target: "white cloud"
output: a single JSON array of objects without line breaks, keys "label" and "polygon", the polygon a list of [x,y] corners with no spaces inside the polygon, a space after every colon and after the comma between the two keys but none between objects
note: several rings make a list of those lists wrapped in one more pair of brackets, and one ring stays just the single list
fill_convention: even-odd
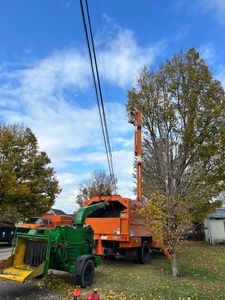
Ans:
[{"label": "white cloud", "polygon": [[[118,191],[122,196],[127,197],[134,198],[134,184],[132,175],[133,171],[133,151],[129,150],[121,149],[123,150],[114,151],[113,153],[115,172],[119,179],[118,184]],[[69,173],[59,173],[57,177],[60,182],[61,182],[63,190],[61,194],[57,199],[55,205],[56,208],[60,207],[64,209],[66,212],[70,213],[78,207],[75,202],[79,187],[83,182],[91,177],[91,172],[89,173],[81,173],[77,174]],[[98,164],[99,168],[106,169],[106,161],[104,152],[92,152],[87,154],[83,154],[76,157],[70,158],[71,162],[77,161],[82,162],[87,165],[92,164]]]},{"label": "white cloud", "polygon": [[72,87],[75,88],[86,88],[89,81],[90,70],[89,66],[87,62],[87,57],[78,52],[74,49],[67,49],[62,51],[53,53],[54,54],[45,59],[40,60],[35,62],[34,65],[18,73],[18,75],[21,79],[21,83],[28,93],[31,89],[35,95],[39,97],[46,96],[54,94],[60,95],[63,90],[64,89]]},{"label": "white cloud", "polygon": [[219,71],[216,75],[217,79],[221,81],[223,87],[225,90],[225,67],[223,66],[221,66]]},{"label": "white cloud", "polygon": [[[60,208],[69,211],[73,210],[75,195],[81,181],[93,170],[102,167],[107,169],[106,157],[104,151],[104,146],[97,108],[90,91],[93,91],[90,70],[89,62],[84,52],[76,49],[65,49],[60,51],[56,51],[51,55],[43,59],[36,60],[29,64],[19,64],[15,65],[8,63],[3,64],[0,70],[0,120],[10,123],[21,122],[30,127],[37,137],[40,148],[48,153],[53,165],[56,169],[58,178],[63,191],[55,203]],[[101,57],[101,67],[104,72],[104,81],[126,90],[135,82],[137,71],[145,65],[152,64],[161,46],[160,42],[143,48],[138,44],[133,32],[129,30],[123,30],[119,28],[114,38],[110,37],[104,45],[99,45],[98,57]],[[119,191],[126,195],[126,188],[129,195],[133,182],[132,178],[133,164],[133,126],[127,123],[124,105],[119,102],[106,103],[106,109],[114,159],[114,165],[119,181]],[[124,102],[126,95],[123,89],[124,95]]]},{"label": "white cloud", "polygon": [[65,173],[59,173],[57,177],[59,181],[65,182],[64,183],[65,185],[69,185],[73,184],[71,185],[77,184],[78,179],[79,180],[77,176],[75,174],[71,173],[67,173],[69,172]]},{"label": "white cloud", "polygon": [[213,43],[207,43],[203,45],[202,45],[199,50],[201,56],[208,64],[212,65],[214,61],[215,55],[215,51]]},{"label": "white cloud", "polygon": [[73,213],[78,207],[76,203],[76,196],[78,192],[79,186],[82,180],[83,180],[90,177],[90,173],[84,173],[77,175],[76,174],[67,172],[68,173],[59,173],[57,177],[60,183],[61,183],[62,191],[58,198],[56,200],[54,207],[57,208],[62,208],[65,212],[69,213]]},{"label": "white cloud", "polygon": [[207,14],[212,16],[220,25],[225,26],[225,1],[223,0],[173,0],[170,5],[171,9],[177,11],[185,10],[185,12],[192,16],[194,12],[194,14]]},{"label": "white cloud", "polygon": [[73,212],[77,210],[79,206],[76,203],[76,194],[78,193],[78,189],[76,186],[72,185],[65,185],[62,181],[62,192],[57,198],[53,207],[58,209],[62,209],[64,212],[72,214]]},{"label": "white cloud", "polygon": [[199,0],[199,7],[201,12],[210,13],[220,24],[224,26],[225,24],[225,1],[223,0]]},{"label": "white cloud", "polygon": [[[55,208],[62,208],[68,213],[74,212],[73,210],[77,209],[76,200],[76,196],[78,192],[80,184],[91,177],[91,173],[82,173],[76,174],[66,172],[68,173],[60,173],[56,176],[61,184],[62,190],[61,195],[56,199]],[[113,152],[114,164],[114,170],[119,179],[118,184],[118,191],[122,196],[127,197],[134,198],[134,184],[132,175],[133,171],[133,150],[132,152],[133,144],[130,150],[124,149]],[[70,162],[78,161],[83,163],[87,165],[94,164],[98,164],[99,168],[106,169],[106,161],[104,152],[92,152],[73,157],[70,158]]]},{"label": "white cloud", "polygon": [[153,44],[143,48],[138,44],[133,31],[129,30],[123,30],[118,33],[116,39],[109,40],[105,48],[99,53],[101,65],[101,70],[104,74],[104,78],[109,81],[121,87],[122,88],[126,88],[134,84],[137,78],[138,71],[145,65],[151,65],[160,51],[163,47],[161,42]]}]

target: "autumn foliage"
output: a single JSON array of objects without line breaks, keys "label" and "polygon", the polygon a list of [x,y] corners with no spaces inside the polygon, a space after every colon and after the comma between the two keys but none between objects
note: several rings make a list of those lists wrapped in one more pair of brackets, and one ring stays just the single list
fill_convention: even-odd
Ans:
[{"label": "autumn foliage", "polygon": [[[144,213],[150,230],[155,238],[161,241],[162,247],[167,247],[173,256],[176,265],[176,247],[193,221],[202,222],[206,215],[222,204],[214,199],[225,189],[225,161],[224,157],[225,141],[225,93],[219,81],[214,79],[206,64],[200,57],[198,52],[194,49],[190,49],[185,53],[180,51],[154,71],[144,68],[140,74],[136,87],[131,90],[128,95],[129,100],[127,106],[128,112],[138,108],[142,113],[144,130],[143,155],[143,194],[147,204],[147,208]],[[178,275],[178,270],[175,270],[174,275]]]},{"label": "autumn foliage", "polygon": [[37,139],[30,129],[19,125],[5,125],[3,123],[0,127],[0,219],[3,220],[17,221],[28,216],[44,213],[49,210],[54,203],[55,197],[61,192],[58,183],[55,177],[55,173],[53,168],[49,166],[51,162],[46,153],[38,149]]}]

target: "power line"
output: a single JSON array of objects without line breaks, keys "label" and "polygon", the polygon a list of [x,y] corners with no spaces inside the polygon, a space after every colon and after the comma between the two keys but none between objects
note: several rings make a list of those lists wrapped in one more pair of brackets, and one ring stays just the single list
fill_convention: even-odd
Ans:
[{"label": "power line", "polygon": [[[94,56],[94,60],[96,71],[97,80],[98,84],[98,88],[99,92],[101,105],[103,118],[104,125],[107,143],[108,150],[110,158],[112,175],[113,175],[113,180],[115,179],[114,175],[114,171],[113,164],[112,154],[108,129],[105,112],[103,99],[101,86],[98,68],[98,65],[96,55],[92,30],[92,28],[89,10],[88,6],[88,2],[87,0],[85,1],[86,5],[87,15],[88,19],[89,29],[91,39],[93,55]],[[114,183],[115,185],[115,182]]]},{"label": "power line", "polygon": [[[100,119],[103,136],[106,154],[111,179],[115,189],[116,189],[116,183],[115,179],[113,163],[112,154],[108,129],[105,111],[104,107],[104,103],[103,99],[100,79],[99,74],[97,61],[95,48],[92,30],[92,28],[89,10],[88,6],[88,2],[87,0],[85,1],[86,7],[86,13],[88,21],[88,29],[87,26],[86,21],[83,4],[82,0],[80,0],[80,4],[85,34],[91,66],[93,80],[96,97]],[[91,47],[90,45],[90,41],[91,39]],[[89,41],[89,37],[90,35],[90,40]]]}]

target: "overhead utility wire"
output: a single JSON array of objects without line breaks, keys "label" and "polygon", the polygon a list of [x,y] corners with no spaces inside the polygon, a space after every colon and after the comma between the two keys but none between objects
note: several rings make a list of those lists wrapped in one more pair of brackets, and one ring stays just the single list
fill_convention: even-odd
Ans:
[{"label": "overhead utility wire", "polygon": [[100,80],[96,55],[95,49],[91,23],[89,10],[88,6],[88,2],[86,0],[86,13],[88,17],[89,33],[91,40],[92,49],[92,53],[94,58],[95,74],[97,78],[98,85],[98,89],[100,100],[100,109],[102,117],[103,123],[103,134],[105,135],[106,143],[106,152],[108,156],[110,164],[110,173],[111,179],[115,189],[116,191],[116,185],[114,172],[112,154],[111,147],[106,118],[102,93]]},{"label": "overhead utility wire", "polygon": [[[82,15],[83,22],[85,33],[88,50],[92,73],[94,86],[100,118],[104,141],[107,159],[111,179],[115,189],[116,189],[116,185],[114,173],[113,163],[110,143],[107,125],[105,113],[104,106],[99,75],[96,56],[92,31],[89,10],[87,0],[86,3],[86,9],[88,17],[89,32],[90,32],[88,35],[88,33],[85,16],[82,0],[80,0],[80,4]],[[92,51],[90,46],[89,35],[92,36],[91,37]],[[94,58],[94,65],[93,62],[93,56]],[[97,77],[97,83],[96,80],[96,75]],[[95,70],[94,68],[95,65]],[[98,86],[97,84],[98,81]]]},{"label": "overhead utility wire", "polygon": [[111,167],[109,158],[107,150],[106,135],[105,137],[103,122],[101,111],[100,104],[97,87],[96,81],[94,68],[93,63],[91,50],[90,45],[87,28],[85,18],[83,6],[82,0],[80,0],[81,9],[83,22],[84,27],[85,31],[86,40],[88,48],[89,57],[91,65],[92,74],[95,91],[98,107],[100,119],[102,129],[103,133],[104,142],[106,150],[108,164],[110,172],[111,175]]},{"label": "overhead utility wire", "polygon": [[95,47],[94,44],[94,40],[92,30],[92,28],[90,16],[88,4],[88,0],[85,0],[86,6],[87,15],[88,19],[89,30],[91,39],[92,49],[96,71],[97,80],[98,84],[98,87],[100,98],[104,125],[106,137],[107,137],[107,144],[110,158],[112,174],[113,176],[113,182],[115,186],[115,181],[113,163],[112,152],[110,142],[107,123],[106,118],[102,93],[101,84],[99,75],[98,66],[96,55]]}]

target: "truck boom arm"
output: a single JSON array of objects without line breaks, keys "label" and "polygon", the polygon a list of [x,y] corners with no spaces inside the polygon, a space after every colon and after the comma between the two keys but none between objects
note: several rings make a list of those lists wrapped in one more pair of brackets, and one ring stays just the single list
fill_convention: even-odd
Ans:
[{"label": "truck boom arm", "polygon": [[135,134],[135,142],[134,140],[135,149],[134,153],[135,153],[137,168],[136,173],[137,171],[137,199],[138,201],[142,201],[142,115],[140,111],[138,110],[134,110],[136,111],[131,112],[129,122],[135,126],[136,127]]}]

